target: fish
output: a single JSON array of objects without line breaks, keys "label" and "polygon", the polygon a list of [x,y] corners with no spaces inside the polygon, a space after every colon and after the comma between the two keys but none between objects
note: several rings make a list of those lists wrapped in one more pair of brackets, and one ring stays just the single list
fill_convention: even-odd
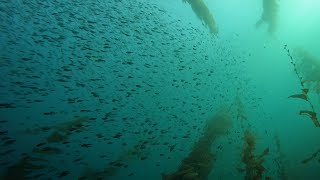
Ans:
[{"label": "fish", "polygon": [[87,148],[93,146],[90,144],[81,144],[81,147],[86,147]]},{"label": "fish", "polygon": [[14,104],[10,103],[0,103],[0,109],[3,108],[7,109],[12,108],[16,108],[16,106]]},{"label": "fish", "polygon": [[13,139],[11,139],[6,141],[1,145],[6,146],[13,144],[13,143],[17,141]]},{"label": "fish", "polygon": [[62,152],[62,150],[58,148],[52,147],[46,146],[48,147],[38,148],[34,148],[32,152],[34,153],[43,154],[53,155],[54,154],[61,154]]},{"label": "fish", "polygon": [[170,147],[170,152],[172,152],[176,146],[178,144],[175,144]]},{"label": "fish", "polygon": [[0,131],[0,135],[4,135],[8,134],[8,130],[4,130],[6,131]]},{"label": "fish", "polygon": [[62,171],[62,172],[58,174],[58,178],[61,178],[66,176],[70,174],[70,171],[69,171],[65,170],[67,171]]}]

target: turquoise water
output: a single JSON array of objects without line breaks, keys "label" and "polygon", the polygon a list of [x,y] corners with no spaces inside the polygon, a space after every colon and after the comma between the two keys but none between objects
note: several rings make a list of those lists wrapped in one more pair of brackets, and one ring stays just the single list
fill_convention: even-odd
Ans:
[{"label": "turquoise water", "polygon": [[48,1],[30,0],[0,0],[0,136],[1,140],[0,159],[0,179],[195,179],[320,179],[320,134],[317,116],[320,106],[320,55],[319,50],[320,26],[318,22],[320,3],[315,0],[265,0],[261,1],[211,0],[130,0],[69,1],[61,0]]}]

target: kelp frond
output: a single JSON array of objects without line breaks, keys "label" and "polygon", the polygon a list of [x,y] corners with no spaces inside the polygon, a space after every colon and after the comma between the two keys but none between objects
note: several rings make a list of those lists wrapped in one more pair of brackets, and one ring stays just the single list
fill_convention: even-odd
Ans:
[{"label": "kelp frond", "polygon": [[193,11],[201,21],[205,23],[210,30],[210,31],[213,35],[217,35],[218,33],[218,28],[217,26],[214,18],[210,11],[206,5],[203,1],[204,0],[183,0],[183,2],[187,2],[190,4]]}]

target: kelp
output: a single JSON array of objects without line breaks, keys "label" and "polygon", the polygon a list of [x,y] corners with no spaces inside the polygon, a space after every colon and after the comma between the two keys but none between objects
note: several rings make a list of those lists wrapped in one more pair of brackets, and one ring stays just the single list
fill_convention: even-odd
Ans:
[{"label": "kelp", "polygon": [[162,174],[162,179],[167,180],[179,180],[183,179],[202,180],[206,180],[212,169],[214,165],[214,162],[216,157],[211,151],[212,144],[214,143],[217,138],[225,134],[232,126],[232,121],[230,115],[227,111],[221,111],[215,115],[212,119],[208,120],[206,125],[204,129],[204,133],[194,145],[191,152],[189,154],[181,163],[177,171],[173,173],[169,174]]},{"label": "kelp", "polygon": [[[264,157],[269,153],[269,148],[266,148],[260,155],[256,156],[255,154],[256,144],[256,140],[250,126],[244,104],[242,103],[241,99],[238,95],[235,102],[235,104],[237,108],[237,120],[240,121],[241,129],[243,130],[244,136],[244,143],[243,148],[241,154],[241,159],[244,164],[245,164],[245,168],[238,168],[238,169],[241,173],[245,172],[245,179],[248,180],[256,180],[261,179],[265,170],[265,168],[263,165],[264,161]],[[265,179],[270,178],[269,176]]]},{"label": "kelp", "polygon": [[294,50],[294,54],[297,59],[295,63],[297,63],[295,65],[301,79],[301,81],[304,85],[306,87],[314,91],[318,94],[320,94],[320,59],[310,54],[307,50],[301,48],[297,48]]},{"label": "kelp", "polygon": [[[7,169],[7,171],[3,179],[26,179],[30,173],[39,170],[48,169],[48,162],[45,158],[49,156],[61,154],[64,152],[59,148],[51,146],[48,146],[48,144],[55,145],[58,143],[62,143],[66,141],[69,136],[74,132],[80,132],[75,130],[84,130],[84,123],[89,121],[89,117],[80,117],[71,121],[60,124],[56,126],[38,128],[27,131],[33,134],[35,133],[37,134],[41,132],[46,132],[54,130],[43,142],[37,145],[33,148],[31,153],[23,155],[21,159],[13,165]],[[40,156],[41,158],[36,157]]]},{"label": "kelp", "polygon": [[246,124],[248,124],[248,123],[247,119],[248,121],[246,110],[245,112],[245,107],[239,95],[238,95],[235,100],[234,104],[236,105],[237,115],[237,121],[240,121],[241,128],[242,130],[244,129]]},{"label": "kelp", "polygon": [[85,117],[79,117],[67,122],[66,122],[52,126],[48,126],[31,129],[27,129],[26,132],[26,133],[33,134],[38,134],[47,132],[51,132],[51,134],[47,137],[46,141],[49,143],[52,143],[65,142],[71,134],[75,132],[79,132],[85,130],[85,123],[86,123],[90,120],[89,118],[84,116]]},{"label": "kelp", "polygon": [[[318,150],[309,157],[301,161],[301,163],[305,164],[311,161],[316,158],[317,158],[318,154],[320,154],[320,149]],[[318,162],[320,163],[320,156]]]},{"label": "kelp", "polygon": [[277,168],[278,179],[284,180],[288,180],[289,179],[288,176],[286,169],[284,165],[284,158],[285,158],[283,153],[281,149],[281,146],[279,137],[277,135],[274,137],[276,146],[276,150],[278,154],[275,158],[274,162]]},{"label": "kelp", "polygon": [[99,171],[92,169],[88,167],[85,169],[82,176],[77,179],[81,180],[91,180],[104,179],[108,179],[108,177],[115,176],[116,174],[117,169],[115,167],[111,166],[109,166],[109,167],[103,170]]},{"label": "kelp", "polygon": [[297,98],[302,99],[306,101],[308,101],[308,98],[306,94],[297,94],[289,96],[289,98]]},{"label": "kelp", "polygon": [[256,156],[254,152],[256,148],[256,143],[255,138],[252,132],[248,128],[245,132],[244,141],[245,139],[244,147],[242,153],[242,162],[246,165],[245,170],[246,173],[245,178],[247,180],[258,180],[262,178],[265,170],[265,167],[263,166],[264,158],[269,152],[269,148],[266,148],[260,155]]},{"label": "kelp", "polygon": [[205,23],[206,25],[210,30],[210,31],[213,35],[217,35],[218,33],[218,28],[217,26],[214,18],[210,11],[206,5],[203,1],[204,0],[183,0],[183,2],[186,2],[190,4],[193,11],[201,21]]},{"label": "kelp", "polygon": [[113,176],[116,176],[119,171],[123,168],[127,168],[130,161],[130,160],[137,159],[143,160],[150,153],[150,149],[148,148],[147,147],[148,143],[157,143],[158,140],[157,137],[151,135],[146,132],[141,136],[145,138],[140,140],[135,144],[134,144],[124,151],[113,161],[107,164],[103,169],[97,170],[96,170],[89,168],[84,169],[81,176],[78,180],[86,180],[107,179]]},{"label": "kelp", "polygon": [[55,131],[51,133],[50,136],[48,136],[46,140],[47,140],[48,143],[52,143],[63,142],[67,140],[68,138],[68,136],[57,131]]},{"label": "kelp", "polygon": [[257,28],[261,26],[264,22],[265,23],[268,25],[268,30],[269,34],[273,34],[277,29],[278,17],[279,7],[278,0],[263,0],[263,12],[260,19],[257,21],[256,26]]},{"label": "kelp", "polygon": [[[17,180],[28,179],[28,176],[35,170],[41,170],[46,168],[46,164],[49,162],[47,160],[40,158],[33,157],[29,155],[25,154],[24,154],[18,162],[8,168],[5,173],[3,177],[1,177],[1,179],[6,180]],[[36,165],[35,163],[39,164],[40,163],[44,163],[41,165]]]},{"label": "kelp", "polygon": [[310,117],[310,118],[313,122],[316,127],[320,127],[320,124],[317,118],[317,114],[313,111],[305,110],[301,110],[299,114],[302,115],[306,115]]},{"label": "kelp", "polygon": [[297,98],[305,100],[309,104],[310,110],[300,110],[299,114],[302,115],[307,115],[313,122],[316,127],[320,127],[320,122],[317,117],[317,114],[313,105],[308,95],[310,88],[314,89],[319,95],[320,91],[320,61],[314,60],[316,59],[312,57],[304,50],[300,49],[296,51],[300,60],[298,61],[300,62],[294,62],[293,56],[292,56],[290,51],[285,44],[284,48],[287,52],[287,54],[294,69],[294,71],[300,82],[300,84],[302,88],[302,93],[289,96],[289,98]]}]

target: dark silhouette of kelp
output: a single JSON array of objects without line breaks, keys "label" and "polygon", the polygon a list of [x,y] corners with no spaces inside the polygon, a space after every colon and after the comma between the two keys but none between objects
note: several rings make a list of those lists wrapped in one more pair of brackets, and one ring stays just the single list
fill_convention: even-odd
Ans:
[{"label": "dark silhouette of kelp", "polygon": [[119,171],[122,168],[127,168],[130,161],[137,158],[141,160],[146,157],[146,155],[150,153],[150,148],[141,148],[143,145],[144,147],[147,145],[145,142],[149,141],[154,143],[158,141],[158,139],[152,138],[150,134],[145,133],[142,140],[139,141],[135,144],[131,146],[128,150],[124,151],[113,161],[107,164],[104,168],[100,170],[96,170],[89,167],[85,167],[87,168],[82,172],[81,178],[80,176],[79,180],[90,180],[103,179],[107,179],[111,177],[116,176]]},{"label": "dark silhouette of kelp", "polygon": [[[319,156],[317,155],[320,154],[320,149],[315,152],[309,157],[301,161],[301,163],[305,164],[308,163]],[[320,164],[320,155],[318,161]]]},{"label": "dark silhouette of kelp", "polygon": [[268,30],[269,34],[273,34],[276,30],[277,28],[277,24],[279,7],[278,0],[263,0],[263,12],[260,19],[256,24],[257,29],[263,23],[269,24],[268,25]]},{"label": "dark silhouette of kelp", "polygon": [[[302,115],[306,115],[310,117],[316,127],[320,127],[320,123],[317,117],[317,113],[316,112],[313,104],[312,104],[308,95],[310,87],[313,87],[316,91],[317,92],[318,91],[318,87],[320,87],[320,78],[314,75],[319,74],[320,70],[320,65],[317,64],[313,57],[303,50],[298,50],[298,52],[301,58],[299,65],[295,62],[291,53],[286,44],[284,48],[286,51],[292,65],[294,69],[295,73],[299,80],[302,88],[302,92],[300,94],[296,94],[288,97],[291,98],[296,98],[301,99],[305,101],[309,104],[311,110],[300,110],[299,114]],[[308,88],[306,84],[306,83],[309,83]]]},{"label": "dark silhouette of kelp", "polygon": [[[49,168],[53,169],[53,167],[49,167],[47,157],[63,153],[63,150],[55,146],[59,144],[65,143],[70,136],[75,133],[78,133],[84,130],[85,124],[89,122],[90,119],[87,117],[79,117],[67,122],[62,123],[52,127],[46,127],[38,128],[31,130],[26,131],[29,133],[33,133],[37,134],[46,132],[53,129],[54,131],[43,141],[45,142],[40,143],[33,148],[31,153],[27,154],[23,154],[20,159],[16,163],[9,167],[4,174],[0,179],[9,180],[18,179],[30,179],[35,178],[29,176],[37,171],[44,170]],[[38,177],[45,174],[41,173]]]},{"label": "dark silhouette of kelp", "polygon": [[274,162],[277,168],[278,179],[284,180],[288,180],[289,179],[288,176],[286,169],[286,167],[284,165],[284,158],[285,158],[283,153],[281,149],[281,146],[279,137],[277,135],[275,136],[276,150],[278,154],[279,155],[275,157]]},{"label": "dark silhouette of kelp", "polygon": [[263,152],[263,153],[258,156],[255,155],[254,152],[256,148],[256,142],[255,137],[252,132],[252,131],[248,129],[245,131],[244,140],[245,140],[244,147],[242,153],[242,162],[246,165],[245,170],[246,173],[245,178],[247,180],[258,180],[262,178],[265,170],[265,167],[263,166],[264,158],[269,152],[269,148],[266,148]]},{"label": "dark silhouette of kelp", "polygon": [[238,95],[235,101],[235,104],[237,108],[237,120],[240,121],[241,129],[243,130],[244,136],[244,143],[243,148],[241,154],[241,159],[245,166],[245,168],[239,168],[237,169],[241,172],[245,172],[245,179],[248,180],[257,180],[262,178],[265,170],[265,168],[263,165],[264,161],[264,157],[269,153],[269,148],[266,148],[261,155],[257,156],[255,154],[256,144],[256,140],[254,135],[251,129],[252,126],[249,124],[247,116],[244,105],[239,96]]},{"label": "dark silhouette of kelp", "polygon": [[208,8],[203,1],[204,0],[183,0],[183,2],[188,2],[191,6],[192,9],[199,19],[205,23],[208,27],[213,35],[217,35],[218,33],[218,28],[215,21],[213,16]]},{"label": "dark silhouette of kelp", "polygon": [[212,144],[214,143],[217,138],[225,134],[228,130],[228,129],[232,127],[232,123],[230,115],[227,111],[222,111],[217,114],[211,119],[208,121],[206,126],[204,130],[204,135],[195,143],[191,152],[182,162],[177,171],[173,173],[169,174],[163,174],[162,177],[165,180],[180,180],[184,179],[195,180],[207,180],[208,176],[213,168],[215,159],[215,155],[211,151]]},{"label": "dark silhouette of kelp", "polygon": [[1,177],[1,179],[6,180],[17,180],[30,179],[32,178],[28,176],[31,174],[36,170],[42,170],[46,168],[47,168],[48,160],[47,160],[40,158],[33,157],[29,155],[25,154],[23,154],[20,160],[13,165],[9,167],[3,177]]}]

